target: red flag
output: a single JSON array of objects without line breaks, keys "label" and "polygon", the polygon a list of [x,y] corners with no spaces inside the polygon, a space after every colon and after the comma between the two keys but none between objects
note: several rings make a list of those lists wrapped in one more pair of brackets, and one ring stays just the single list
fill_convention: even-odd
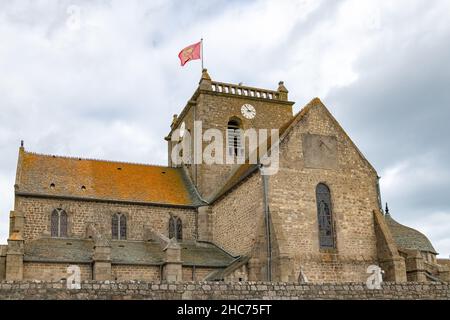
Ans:
[{"label": "red flag", "polygon": [[179,58],[181,63],[181,66],[184,66],[188,61],[193,60],[200,59],[201,57],[201,53],[200,55],[201,49],[201,41],[199,42],[191,45],[187,47],[180,51],[178,55]]}]

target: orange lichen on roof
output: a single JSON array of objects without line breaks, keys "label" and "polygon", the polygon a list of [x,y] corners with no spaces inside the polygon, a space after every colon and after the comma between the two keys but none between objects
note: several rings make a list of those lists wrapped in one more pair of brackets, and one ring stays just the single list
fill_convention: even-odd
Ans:
[{"label": "orange lichen on roof", "polygon": [[13,232],[9,238],[8,240],[14,240],[18,241],[23,240],[23,239],[20,233],[18,232]]},{"label": "orange lichen on roof", "polygon": [[77,197],[104,200],[113,200],[178,205],[193,205],[193,199],[190,183],[186,180],[181,169],[168,167],[107,161],[52,156],[23,152],[20,166],[20,174],[17,192],[22,193],[28,193],[41,195]]}]

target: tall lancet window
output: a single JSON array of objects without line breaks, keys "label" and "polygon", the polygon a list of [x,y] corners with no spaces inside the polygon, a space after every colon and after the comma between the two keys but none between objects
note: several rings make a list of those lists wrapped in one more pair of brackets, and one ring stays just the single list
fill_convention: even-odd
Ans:
[{"label": "tall lancet window", "polygon": [[127,225],[126,216],[123,214],[119,213],[115,213],[112,217],[112,224],[111,222],[112,229],[112,239],[123,240],[125,240],[127,236]]},{"label": "tall lancet window", "polygon": [[173,216],[171,216],[169,220],[169,237],[170,239],[175,238],[178,240],[182,240],[182,222],[181,218]]},{"label": "tall lancet window", "polygon": [[319,240],[320,248],[335,248],[335,241],[333,223],[333,218],[331,202],[331,197],[330,190],[327,185],[321,183],[316,186],[316,196],[318,216]]},{"label": "tall lancet window", "polygon": [[181,218],[178,217],[176,220],[176,236],[177,240],[182,240],[182,223]]},{"label": "tall lancet window", "polygon": [[242,157],[244,151],[242,147],[242,142],[241,121],[237,118],[233,118],[228,122],[227,129],[227,151],[230,156],[237,157]]},{"label": "tall lancet window", "polygon": [[68,222],[67,213],[62,209],[59,208],[54,210],[53,211],[51,215],[51,236],[54,237],[67,237]]}]

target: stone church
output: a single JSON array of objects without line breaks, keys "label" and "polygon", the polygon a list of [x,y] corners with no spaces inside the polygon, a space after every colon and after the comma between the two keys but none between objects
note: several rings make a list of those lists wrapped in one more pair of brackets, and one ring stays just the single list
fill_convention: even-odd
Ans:
[{"label": "stone church", "polygon": [[[276,91],[213,81],[205,68],[202,73],[199,85],[180,113],[173,118],[167,138],[169,166],[163,166],[47,155],[30,152],[20,147],[14,188],[15,196],[14,210],[10,214],[9,244],[0,246],[0,280],[55,280],[68,279],[68,266],[77,265],[81,273],[81,280],[212,281],[272,281],[326,283],[366,282],[368,266],[377,265],[382,268],[384,281],[450,281],[450,259],[437,259],[437,253],[425,235],[394,220],[388,210],[382,210],[378,176],[376,171],[319,99],[315,98],[295,115],[286,87],[281,81]],[[223,146],[223,154],[244,155],[244,163],[210,164],[189,161],[174,163],[172,153],[182,139],[180,132],[195,132],[195,121],[201,121],[203,131],[212,128],[222,131],[228,140]],[[246,143],[240,133],[249,128],[260,129],[279,129],[279,168],[275,175],[263,175],[264,164],[245,162]],[[191,141],[193,149],[207,146],[204,140],[200,146]],[[271,146],[268,138],[264,143]]]}]

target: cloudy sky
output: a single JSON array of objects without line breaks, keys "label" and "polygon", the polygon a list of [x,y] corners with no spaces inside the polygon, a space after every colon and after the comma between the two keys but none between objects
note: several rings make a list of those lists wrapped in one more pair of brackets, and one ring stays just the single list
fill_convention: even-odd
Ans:
[{"label": "cloudy sky", "polygon": [[43,153],[160,164],[166,164],[166,145],[163,138],[168,132],[172,116],[180,111],[198,83],[201,66],[196,60],[180,68],[177,53],[185,46],[204,38],[205,65],[215,80],[275,89],[279,80],[284,80],[297,111],[314,97],[319,96],[381,175],[382,201],[388,201],[392,214],[399,222],[415,227],[428,235],[441,256],[448,257],[450,253],[450,149],[448,140],[450,111],[450,1],[427,0],[365,1],[360,0],[298,1],[112,1],[2,0],[0,7],[0,243],[6,243],[9,211],[13,208],[13,188],[19,143],[23,138],[27,150]]}]

